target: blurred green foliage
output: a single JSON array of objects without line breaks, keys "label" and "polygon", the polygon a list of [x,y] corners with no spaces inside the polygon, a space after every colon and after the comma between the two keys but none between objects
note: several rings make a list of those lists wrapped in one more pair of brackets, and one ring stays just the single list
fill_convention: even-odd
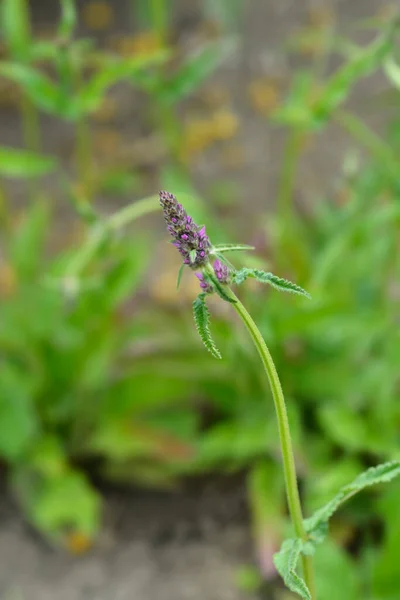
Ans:
[{"label": "blurred green foliage", "polygon": [[[165,40],[168,25],[160,13],[152,17],[161,42],[150,52],[126,58],[97,48],[92,40],[73,36],[78,21],[73,2],[64,1],[56,38],[50,42],[39,41],[32,35],[25,0],[3,0],[1,25],[7,55],[0,63],[0,75],[17,83],[24,101],[21,105],[25,145],[23,149],[0,147],[0,455],[8,467],[11,484],[29,519],[50,538],[77,552],[86,549],[101,525],[101,498],[89,478],[93,472],[110,480],[171,487],[180,477],[204,473],[245,471],[259,563],[264,577],[272,575],[271,556],[278,547],[286,524],[273,403],[250,342],[239,326],[231,328],[231,313],[215,309],[212,332],[225,360],[215,363],[198,342],[187,303],[148,301],[156,236],[133,221],[158,208],[152,197],[105,218],[93,200],[106,188],[130,194],[137,185],[134,172],[124,167],[102,172],[100,183],[93,169],[88,118],[101,104],[109,87],[122,80],[144,93],[168,151],[159,175],[162,185],[179,196],[197,221],[204,222],[216,242],[229,240],[229,234],[196,192],[180,155],[182,125],[178,118],[179,102],[201,85],[231,52],[234,41],[226,36],[211,40],[195,54],[177,59]],[[285,103],[277,109],[273,120],[287,128],[288,142],[282,164],[282,180],[276,213],[268,215],[262,228],[268,250],[251,258],[254,267],[277,265],[276,271],[310,290],[312,302],[268,292],[257,283],[241,291],[274,356],[288,403],[306,511],[310,513],[356,476],[363,467],[400,456],[399,359],[399,321],[400,123],[396,114],[384,138],[380,138],[342,106],[356,82],[384,66],[389,81],[399,87],[393,21],[365,48],[346,47],[344,65],[326,79],[311,67],[297,74]],[[399,548],[398,483],[381,495],[367,494],[346,506],[333,521],[333,541],[325,544],[317,559],[321,599],[395,600],[400,586],[397,558]],[[335,119],[351,135],[352,145],[368,153],[361,162],[345,155],[338,189],[314,200],[312,211],[297,211],[292,204],[295,173],[304,137]],[[76,239],[55,252],[49,252],[55,221],[41,176],[56,174],[85,231],[77,249]],[[70,122],[76,128],[75,171],[68,179],[56,158],[42,152],[39,111]],[[4,178],[26,179],[32,185],[23,218],[17,219],[2,184]],[[260,584],[252,571],[243,571],[241,585],[248,588]],[[221,32],[226,30],[227,11],[221,9]]]}]

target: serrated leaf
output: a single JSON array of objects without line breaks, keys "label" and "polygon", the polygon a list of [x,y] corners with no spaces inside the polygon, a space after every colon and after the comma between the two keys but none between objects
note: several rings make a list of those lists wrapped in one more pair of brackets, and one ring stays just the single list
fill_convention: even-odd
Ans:
[{"label": "serrated leaf", "polygon": [[211,334],[209,327],[210,315],[205,301],[206,293],[202,293],[193,301],[193,310],[196,327],[203,342],[208,351],[216,358],[221,359],[222,357],[213,340]]},{"label": "serrated leaf", "polygon": [[218,244],[213,247],[212,254],[222,253],[232,251],[250,251],[255,249],[255,247],[250,245],[242,244]]},{"label": "serrated leaf", "polygon": [[292,591],[296,593],[305,600],[312,600],[311,595],[304,581],[296,572],[296,567],[301,553],[304,546],[304,542],[298,538],[296,539],[288,539],[283,543],[279,552],[274,555],[274,563],[279,573],[283,579],[287,587]]},{"label": "serrated leaf", "polygon": [[183,262],[179,269],[177,279],[177,290],[179,289],[183,272],[185,264],[184,266]]},{"label": "serrated leaf", "polygon": [[353,482],[341,488],[334,498],[323,507],[314,513],[314,515],[304,521],[306,530],[316,543],[320,543],[324,538],[328,529],[328,521],[341,505],[357,493],[368,487],[381,483],[388,482],[400,475],[400,461],[391,461],[369,469],[355,478]]},{"label": "serrated leaf", "polygon": [[243,268],[235,273],[233,277],[233,283],[239,285],[244,282],[248,277],[253,278],[262,283],[267,283],[276,289],[304,296],[311,299],[311,295],[298,285],[277,276],[271,273],[256,269]]},{"label": "serrated leaf", "polygon": [[19,150],[12,148],[4,147],[0,147],[0,174],[6,177],[14,178],[37,177],[45,174],[51,171],[56,167],[57,163],[56,159],[52,156],[44,156],[24,150]]}]

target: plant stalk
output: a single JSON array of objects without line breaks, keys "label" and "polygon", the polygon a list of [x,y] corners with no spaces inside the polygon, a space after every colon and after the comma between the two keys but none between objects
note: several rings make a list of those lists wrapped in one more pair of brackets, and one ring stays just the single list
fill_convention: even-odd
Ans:
[{"label": "plant stalk", "polygon": [[0,177],[0,229],[3,233],[7,230],[9,222],[9,209],[7,201],[7,197],[5,189],[3,183],[2,179]]},{"label": "plant stalk", "polygon": [[283,160],[282,170],[280,176],[279,187],[277,197],[277,205],[278,213],[283,224],[291,219],[293,211],[293,196],[297,166],[301,150],[304,133],[303,128],[298,127],[294,127],[288,134],[285,146]]},{"label": "plant stalk", "polygon": [[[40,139],[40,127],[38,111],[30,99],[23,92],[21,99],[21,110],[24,145],[30,152],[35,153],[39,152],[41,144]],[[38,183],[32,178],[29,183],[29,185],[31,200],[35,201],[38,191]]]},{"label": "plant stalk", "polygon": [[398,158],[392,150],[390,146],[386,143],[356,116],[349,112],[344,110],[336,111],[335,120],[342,127],[355,139],[370,152],[373,157],[378,160],[394,181],[397,183],[398,179],[399,162]]},{"label": "plant stalk", "polygon": [[71,277],[78,277],[90,262],[94,258],[109,232],[114,232],[125,226],[129,223],[141,217],[160,209],[158,196],[150,196],[142,199],[129,205],[118,211],[111,216],[103,223],[99,222],[90,229],[88,237],[86,241],[79,251],[71,259],[66,270],[66,274]]},{"label": "plant stalk", "polygon": [[166,18],[167,12],[166,7],[165,0],[151,0],[151,14],[154,28],[162,44],[165,42],[166,32]]},{"label": "plant stalk", "polygon": [[[249,332],[257,349],[268,377],[273,397],[278,423],[287,497],[290,515],[296,535],[304,541],[308,540],[303,521],[303,517],[297,480],[292,442],[285,400],[279,378],[270,352],[261,334],[254,321],[244,306],[230,288],[225,288],[226,293],[235,301],[233,305]],[[314,573],[311,556],[302,555],[302,563],[304,579],[311,594],[312,600],[316,600]]]}]

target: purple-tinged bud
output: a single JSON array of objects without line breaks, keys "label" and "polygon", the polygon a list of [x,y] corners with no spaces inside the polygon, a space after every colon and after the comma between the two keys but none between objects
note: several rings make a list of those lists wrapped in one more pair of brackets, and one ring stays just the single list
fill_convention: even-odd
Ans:
[{"label": "purple-tinged bud", "polygon": [[181,204],[177,202],[176,196],[165,191],[159,191],[160,203],[164,213],[164,217],[167,225],[167,229],[174,239],[173,243],[184,259],[184,264],[190,265],[194,269],[198,269],[206,265],[208,261],[211,245],[204,226],[200,228],[186,212]]},{"label": "purple-tinged bud", "polygon": [[208,293],[213,293],[214,290],[213,286],[209,282],[205,280],[203,273],[195,273],[195,275],[199,280],[201,289],[205,292]]},{"label": "purple-tinged bud", "polygon": [[230,282],[230,271],[227,265],[226,265],[219,260],[218,259],[214,261],[214,266],[213,264],[215,274],[219,282],[223,284],[229,284]]}]

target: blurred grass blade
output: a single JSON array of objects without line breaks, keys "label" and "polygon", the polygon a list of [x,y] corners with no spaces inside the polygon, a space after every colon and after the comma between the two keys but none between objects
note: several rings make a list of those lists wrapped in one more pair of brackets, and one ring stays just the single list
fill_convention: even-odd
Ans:
[{"label": "blurred grass blade", "polygon": [[55,169],[57,165],[57,160],[53,157],[41,155],[27,151],[4,147],[0,147],[0,174],[6,177],[15,178],[37,177],[48,173]]},{"label": "blurred grass blade", "polygon": [[152,66],[157,65],[165,61],[168,55],[167,51],[164,50],[155,52],[150,55],[111,62],[107,64],[84,86],[77,99],[78,111],[84,114],[96,110],[102,101],[105,93],[107,89],[122,79],[134,78],[136,73],[139,73],[145,69]]},{"label": "blurred grass blade", "polygon": [[65,116],[65,107],[68,99],[63,98],[61,91],[50,79],[33,68],[28,66],[9,62],[4,62],[0,64],[0,75],[20,85],[26,94],[36,107],[41,109],[51,114],[59,116]]},{"label": "blurred grass blade", "polygon": [[29,12],[27,0],[3,0],[0,6],[0,25],[7,45],[13,58],[18,61],[25,62],[30,58],[31,38],[31,33],[29,19]]},{"label": "blurred grass blade", "polygon": [[175,75],[170,78],[167,85],[162,94],[162,99],[167,102],[172,104],[178,101],[196,91],[199,87],[227,58],[233,54],[236,47],[236,41],[233,39],[227,39],[220,41],[212,42],[199,50],[198,52],[190,56]]},{"label": "blurred grass blade", "polygon": [[240,0],[203,0],[203,10],[207,20],[218,25],[228,32],[236,29],[242,15],[244,7],[244,3]]},{"label": "blurred grass blade", "polygon": [[23,218],[17,230],[12,237],[8,246],[8,253],[14,268],[20,277],[26,280],[35,278],[39,276],[44,257],[46,237],[49,230],[50,218],[50,213],[46,205],[38,202],[31,204],[29,208],[25,213]]},{"label": "blurred grass blade", "polygon": [[393,56],[389,56],[385,61],[383,67],[384,65],[384,70],[387,76],[396,88],[400,91],[400,68],[395,62]]},{"label": "blurred grass blade", "polygon": [[75,0],[61,0],[61,8],[62,12],[58,32],[58,34],[62,39],[67,40],[71,37],[73,33],[77,23],[77,13],[75,5]]},{"label": "blurred grass blade", "polygon": [[392,23],[381,35],[365,48],[354,54],[346,64],[337,70],[327,83],[316,101],[313,105],[313,114],[317,125],[321,125],[346,98],[355,82],[367,76],[379,67],[392,49],[393,45],[393,39],[395,28],[395,23]]}]

